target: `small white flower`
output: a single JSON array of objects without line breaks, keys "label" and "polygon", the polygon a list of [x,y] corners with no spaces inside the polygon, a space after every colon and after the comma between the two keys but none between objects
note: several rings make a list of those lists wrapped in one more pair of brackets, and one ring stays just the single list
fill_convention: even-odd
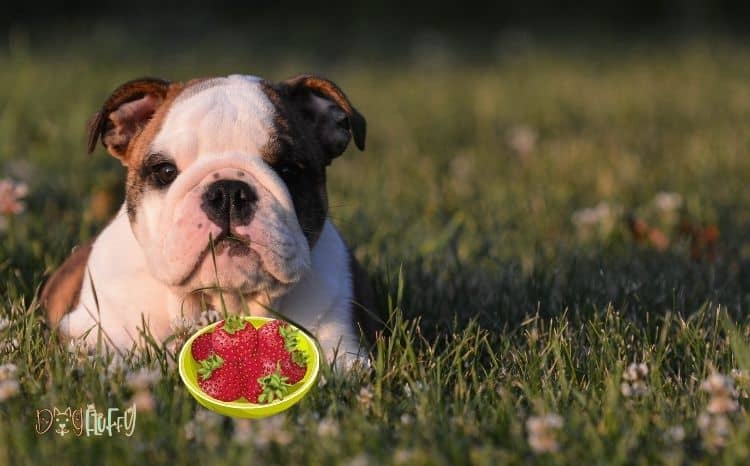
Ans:
[{"label": "small white flower", "polygon": [[3,402],[19,394],[20,390],[20,383],[16,380],[5,380],[0,383],[0,402]]},{"label": "small white flower", "polygon": [[685,430],[683,426],[677,425],[678,426],[673,426],[668,429],[665,433],[665,438],[669,441],[674,443],[678,443],[683,441],[685,437]]},{"label": "small white flower", "polygon": [[713,414],[725,414],[737,411],[739,407],[738,401],[730,397],[717,396],[711,398],[708,405],[706,409],[708,413]]},{"label": "small white flower", "polygon": [[8,178],[0,180],[0,215],[17,215],[21,213],[25,210],[25,205],[21,200],[28,195],[28,188],[26,184],[22,182],[16,182]]},{"label": "small white flower", "polygon": [[326,437],[331,437],[339,435],[339,425],[337,421],[333,419],[327,417],[319,422],[318,427],[318,435]]},{"label": "small white flower", "polygon": [[717,372],[713,372],[701,385],[701,389],[712,396],[733,396],[735,393],[734,382],[731,378]]},{"label": "small white flower", "polygon": [[190,441],[191,440],[195,439],[196,430],[196,426],[194,421],[192,420],[186,423],[183,427],[185,438]]},{"label": "small white flower", "polygon": [[648,366],[644,363],[631,363],[623,374],[623,382],[621,385],[621,392],[624,397],[639,397],[648,393],[648,386],[646,380],[649,371]]},{"label": "small white flower", "polygon": [[520,155],[528,155],[529,153],[533,152],[536,147],[538,136],[536,131],[531,127],[524,125],[520,125],[510,128],[507,132],[507,144]]},{"label": "small white flower", "polygon": [[619,209],[614,208],[605,202],[601,202],[594,207],[586,208],[574,212],[571,217],[572,223],[577,227],[587,227],[597,225],[605,222],[615,215]]},{"label": "small white flower", "polygon": [[408,414],[405,413],[400,416],[400,420],[401,424],[406,425],[408,425],[407,426],[412,424],[414,420],[412,416]]},{"label": "small white flower", "polygon": [[374,398],[374,395],[372,391],[372,387],[368,386],[366,387],[362,387],[357,397],[358,402],[365,410],[369,409],[371,405]]},{"label": "small white flower", "polygon": [[711,449],[723,448],[728,443],[732,430],[732,425],[728,415],[739,410],[739,404],[737,400],[738,393],[735,388],[733,379],[717,372],[713,372],[701,385],[701,389],[709,394],[710,398],[706,410],[698,417],[698,425],[705,445]]},{"label": "small white flower", "polygon": [[677,193],[661,192],[656,194],[653,201],[654,205],[660,210],[665,211],[672,211],[677,209],[681,207],[683,203],[683,199],[681,195]]},{"label": "small white flower", "polygon": [[739,407],[737,400],[738,396],[738,392],[735,388],[733,379],[722,374],[714,372],[701,384],[701,389],[710,395],[710,399],[707,408],[707,412],[711,414],[725,414],[737,411]]},{"label": "small white flower", "polygon": [[559,451],[559,445],[556,438],[557,431],[563,427],[563,420],[558,414],[548,414],[543,416],[532,416],[527,419],[526,426],[528,434],[528,444],[535,453],[549,453]]},{"label": "small white flower", "polygon": [[649,372],[648,366],[644,363],[631,363],[623,374],[623,378],[628,381],[632,382],[645,379]]},{"label": "small white flower", "polygon": [[16,376],[18,369],[16,365],[11,363],[0,365],[0,381],[4,381],[9,380],[16,379]]}]

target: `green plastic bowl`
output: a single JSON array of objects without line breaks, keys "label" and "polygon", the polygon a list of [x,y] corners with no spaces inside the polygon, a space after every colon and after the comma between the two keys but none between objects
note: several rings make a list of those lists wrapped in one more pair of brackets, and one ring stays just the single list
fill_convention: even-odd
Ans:
[{"label": "green plastic bowl", "polygon": [[[179,357],[179,374],[184,384],[192,396],[203,406],[210,410],[227,416],[254,419],[266,417],[277,414],[289,408],[301,400],[311,389],[317,378],[321,359],[317,346],[312,338],[303,331],[299,331],[298,349],[306,354],[308,363],[306,375],[296,384],[292,386],[288,395],[281,399],[267,404],[257,404],[241,400],[230,402],[220,401],[204,393],[197,382],[198,363],[192,358],[191,348],[193,341],[202,334],[212,331],[220,322],[216,322],[203,328],[190,337],[181,349]],[[264,317],[256,317],[242,316],[245,320],[249,321],[256,329],[265,323],[275,319]],[[291,324],[292,328],[298,328]]]}]

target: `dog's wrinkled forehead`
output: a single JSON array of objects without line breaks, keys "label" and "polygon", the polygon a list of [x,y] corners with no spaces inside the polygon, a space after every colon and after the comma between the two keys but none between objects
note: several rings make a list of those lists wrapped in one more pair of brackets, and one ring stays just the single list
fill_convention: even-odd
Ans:
[{"label": "dog's wrinkled forehead", "polygon": [[166,115],[159,131],[151,144],[150,153],[161,153],[173,157],[179,164],[189,164],[202,155],[230,152],[238,152],[260,156],[263,147],[268,143],[274,129],[275,108],[263,90],[261,79],[253,76],[231,75],[231,76],[198,81],[187,86],[173,102]]}]

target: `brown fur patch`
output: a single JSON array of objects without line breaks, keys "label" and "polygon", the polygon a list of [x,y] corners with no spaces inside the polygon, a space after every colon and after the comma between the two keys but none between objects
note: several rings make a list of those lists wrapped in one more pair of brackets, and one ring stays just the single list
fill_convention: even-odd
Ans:
[{"label": "brown fur patch", "polygon": [[46,309],[48,325],[55,328],[64,315],[77,305],[86,270],[86,266],[92,249],[93,241],[75,248],[72,253],[66,260],[52,275],[45,284],[41,292],[40,301],[42,308]]},{"label": "brown fur patch", "polygon": [[135,132],[138,128],[130,124],[125,128],[116,128],[110,117],[119,109],[131,102],[148,97],[153,100],[153,105],[158,106],[166,95],[170,86],[167,81],[156,78],[140,78],[123,84],[113,91],[103,105],[101,110],[93,116],[88,125],[88,149],[89,153],[93,152],[97,142],[111,132],[115,133],[116,144],[106,146],[112,155],[121,159],[125,158],[131,134],[125,137],[124,133]]}]

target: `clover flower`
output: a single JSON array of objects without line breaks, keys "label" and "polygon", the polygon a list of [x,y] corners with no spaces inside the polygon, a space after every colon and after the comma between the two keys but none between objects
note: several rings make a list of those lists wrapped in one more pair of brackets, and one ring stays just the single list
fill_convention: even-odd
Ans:
[{"label": "clover flower", "polygon": [[370,386],[361,388],[359,393],[357,396],[357,400],[360,405],[366,410],[367,410],[371,407],[373,399],[374,399],[374,395]]},{"label": "clover flower", "polygon": [[327,417],[319,422],[317,432],[318,430],[318,435],[325,437],[333,437],[339,435],[339,425],[337,421],[328,417]]},{"label": "clover flower", "polygon": [[20,200],[27,196],[28,192],[28,188],[26,184],[22,182],[16,182],[8,178],[0,180],[0,215],[6,216],[22,214],[25,209],[25,204]]},{"label": "clover flower", "polygon": [[0,383],[0,402],[3,402],[15,396],[20,393],[20,383],[16,380],[6,380]]},{"label": "clover flower", "polygon": [[557,432],[563,427],[563,420],[558,414],[549,414],[542,416],[531,416],[526,420],[527,438],[530,448],[537,454],[558,452],[559,446],[557,440]]},{"label": "clover flower", "polygon": [[639,397],[648,393],[648,387],[646,379],[649,371],[648,366],[644,363],[631,363],[622,375],[623,381],[621,385],[621,391],[622,395],[629,398],[632,397]]},{"label": "clover flower", "polygon": [[735,388],[733,378],[714,372],[701,384],[701,389],[710,395],[709,403],[706,409],[709,414],[722,415],[734,412],[739,409],[739,405],[737,401],[738,394]]},{"label": "clover flower", "polygon": [[20,392],[20,385],[16,378],[18,370],[16,365],[11,363],[0,365],[0,402],[3,402],[19,394]]},{"label": "clover flower", "polygon": [[15,379],[17,374],[18,370],[16,365],[11,363],[8,363],[0,365],[0,381],[3,381]]},{"label": "clover flower", "polygon": [[739,410],[738,395],[733,379],[717,372],[713,372],[701,385],[701,389],[710,395],[706,409],[698,418],[697,422],[705,446],[711,450],[716,450],[726,446],[732,433],[732,424],[729,416]]},{"label": "clover flower", "polygon": [[506,136],[506,142],[514,151],[520,155],[527,155],[535,150],[538,138],[536,130],[529,126],[523,125],[518,125],[508,129]]},{"label": "clover flower", "polygon": [[683,203],[683,198],[679,193],[663,192],[659,192],[654,196],[653,203],[657,209],[664,211],[673,211],[681,207]]}]

